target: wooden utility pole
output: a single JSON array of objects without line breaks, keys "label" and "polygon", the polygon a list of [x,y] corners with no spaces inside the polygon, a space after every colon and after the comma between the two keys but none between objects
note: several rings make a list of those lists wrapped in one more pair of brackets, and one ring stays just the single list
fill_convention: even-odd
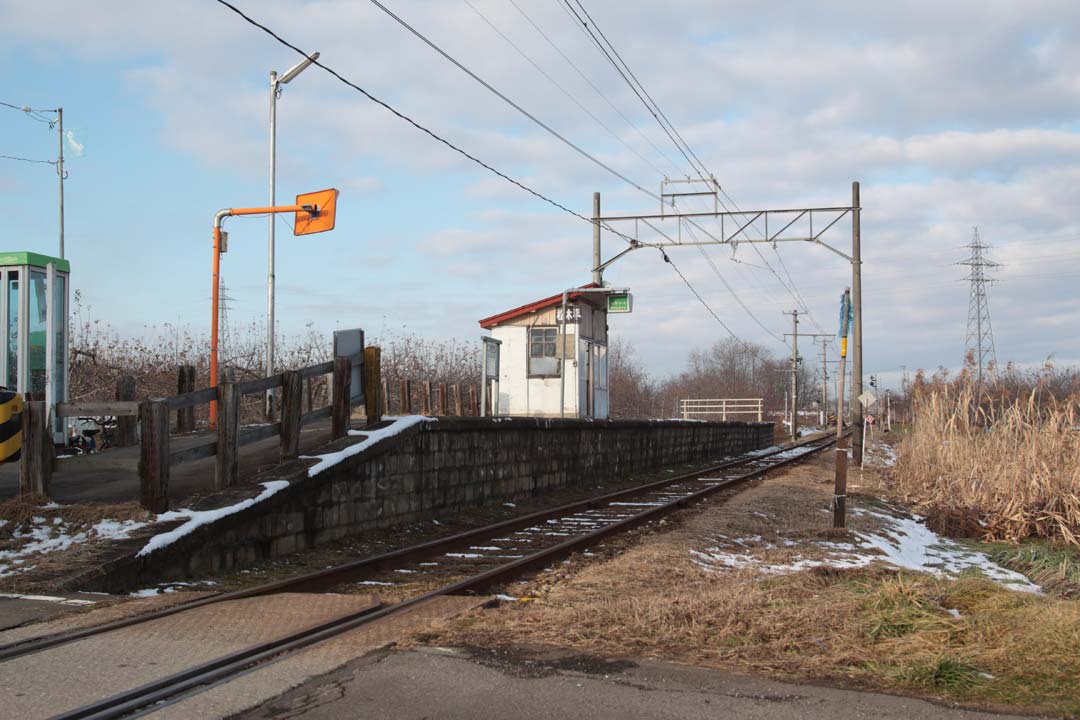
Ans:
[{"label": "wooden utility pole", "polygon": [[849,326],[850,290],[846,289],[843,298],[841,310],[841,354],[837,398],[837,436],[835,454],[835,476],[833,506],[833,528],[845,528],[846,520],[847,445],[843,432],[844,382]]}]

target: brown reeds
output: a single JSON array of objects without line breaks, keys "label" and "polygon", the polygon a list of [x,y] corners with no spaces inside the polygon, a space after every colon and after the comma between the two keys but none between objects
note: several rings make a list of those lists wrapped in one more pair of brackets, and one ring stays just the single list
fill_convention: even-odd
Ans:
[{"label": "brown reeds", "polygon": [[1015,542],[1027,538],[1042,538],[1080,545],[1080,412],[1075,396],[1059,401],[1037,388],[1025,396],[1006,402],[988,402],[971,383],[935,386],[914,397],[914,424],[910,435],[901,442],[894,480],[905,499],[928,508],[931,515],[969,528],[976,522],[984,539]]}]

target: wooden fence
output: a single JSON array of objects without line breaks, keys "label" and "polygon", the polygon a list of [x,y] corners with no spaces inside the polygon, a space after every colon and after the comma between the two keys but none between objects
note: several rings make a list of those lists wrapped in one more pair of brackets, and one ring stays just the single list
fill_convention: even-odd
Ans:
[{"label": "wooden fence", "polygon": [[397,414],[402,415],[419,414],[433,416],[480,416],[478,387],[476,384],[462,385],[458,383],[434,383],[430,381],[415,381],[411,379],[398,378],[396,398],[391,396],[389,380],[382,378],[379,397],[382,414],[391,414],[395,399]]},{"label": "wooden fence", "polygon": [[[351,391],[352,359],[343,357],[301,369],[243,382],[222,382],[218,386],[185,392],[173,397],[84,403],[57,403],[57,417],[91,417],[114,416],[134,433],[133,418],[137,418],[140,450],[138,469],[140,480],[140,502],[151,512],[163,512],[168,509],[169,470],[172,466],[216,456],[213,489],[224,489],[237,483],[239,448],[275,436],[280,437],[279,454],[282,460],[295,459],[299,452],[300,430],[306,425],[328,417],[331,421],[330,440],[341,438],[348,434],[353,405],[368,401],[368,423],[379,421],[378,348],[366,348],[364,355],[375,367],[366,367],[364,393],[355,397]],[[27,402],[23,416],[23,459],[20,471],[21,492],[47,494],[54,461],[51,433],[47,426],[48,411],[43,402]],[[213,402],[218,402],[218,420],[215,440],[176,451],[170,450],[170,415],[177,412],[179,429],[190,428],[191,409]],[[261,394],[272,389],[281,389],[280,420],[252,426],[241,426],[240,405],[243,396]],[[330,403],[302,413],[303,381],[332,374]]]}]

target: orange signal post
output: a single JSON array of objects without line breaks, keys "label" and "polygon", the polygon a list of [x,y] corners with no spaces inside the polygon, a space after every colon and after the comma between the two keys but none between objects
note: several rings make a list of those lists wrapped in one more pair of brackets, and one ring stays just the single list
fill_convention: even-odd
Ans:
[{"label": "orange signal post", "polygon": [[[210,361],[210,387],[217,387],[219,374],[218,341],[219,337],[220,271],[220,258],[222,251],[222,223],[226,217],[233,216],[269,214],[295,212],[294,232],[296,236],[319,233],[335,229],[337,189],[329,189],[320,191],[298,195],[294,205],[247,208],[229,208],[220,210],[214,217],[213,230],[211,340]],[[210,402],[210,428],[217,428],[217,400]]]}]

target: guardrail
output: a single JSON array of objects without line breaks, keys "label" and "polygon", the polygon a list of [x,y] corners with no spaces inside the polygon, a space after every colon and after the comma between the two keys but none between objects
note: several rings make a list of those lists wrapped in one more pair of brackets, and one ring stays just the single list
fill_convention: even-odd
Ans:
[{"label": "guardrail", "polygon": [[729,415],[756,415],[758,423],[763,420],[763,398],[722,398],[720,399],[679,399],[679,411],[683,419],[689,419],[693,416],[702,415],[719,415],[721,420],[727,420]]},{"label": "guardrail", "polygon": [[[114,416],[120,418],[137,418],[140,430],[140,503],[154,513],[168,510],[169,471],[172,466],[216,456],[213,489],[222,489],[237,484],[240,447],[276,436],[280,437],[279,454],[282,460],[295,459],[299,453],[300,430],[305,426],[326,418],[331,419],[330,440],[348,435],[352,410],[355,405],[367,404],[369,422],[379,419],[379,348],[370,347],[355,358],[338,357],[331,361],[244,382],[222,382],[216,387],[203,388],[168,398],[149,398],[142,401],[124,401],[57,403],[57,417]],[[214,402],[218,403],[218,419],[215,440],[173,452],[170,447],[170,414]],[[272,388],[281,390],[280,421],[254,426],[240,426],[240,401],[243,396],[264,393]],[[23,415],[24,443],[31,448],[51,446],[51,435],[42,419],[46,417],[45,403],[26,403],[35,407]],[[302,413],[303,381],[328,374],[332,375],[330,404]],[[48,461],[24,462],[23,486],[46,495],[52,469],[51,452]],[[363,393],[352,393],[351,380],[354,359],[362,367]]]}]

